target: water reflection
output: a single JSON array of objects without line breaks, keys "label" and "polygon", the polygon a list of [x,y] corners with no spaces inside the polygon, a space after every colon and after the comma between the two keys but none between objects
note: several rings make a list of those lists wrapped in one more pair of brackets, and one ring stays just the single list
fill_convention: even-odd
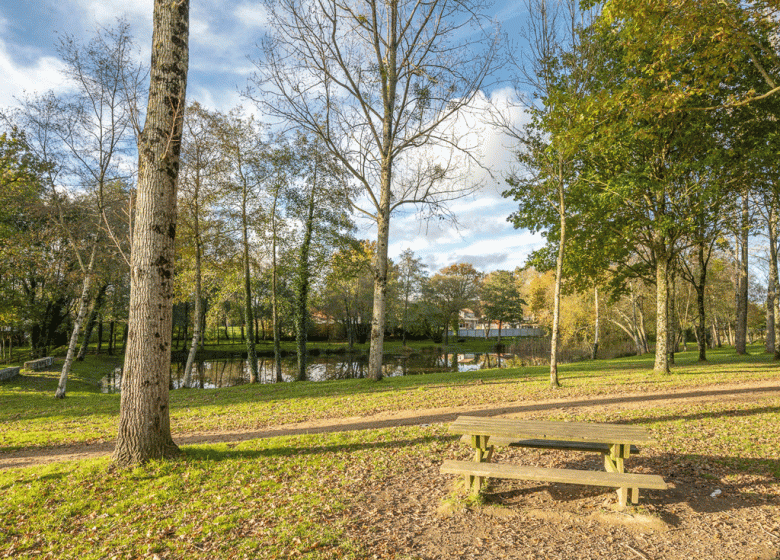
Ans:
[{"label": "water reflection", "polygon": [[[383,376],[390,377],[441,372],[461,372],[521,365],[513,354],[481,353],[416,353],[409,355],[398,355],[386,354],[383,359]],[[242,385],[250,382],[249,366],[246,359],[198,361],[190,376],[185,376],[185,362],[175,362],[171,364],[171,389],[191,388],[196,389],[210,389]],[[311,381],[325,381],[366,377],[368,369],[368,356],[364,354],[353,355],[310,356],[307,368],[307,379]],[[261,383],[274,383],[273,358],[258,358],[258,366]],[[101,380],[101,392],[117,392],[121,384],[121,370],[117,370]],[[282,376],[285,382],[296,380],[297,362],[295,356],[282,358]]]}]

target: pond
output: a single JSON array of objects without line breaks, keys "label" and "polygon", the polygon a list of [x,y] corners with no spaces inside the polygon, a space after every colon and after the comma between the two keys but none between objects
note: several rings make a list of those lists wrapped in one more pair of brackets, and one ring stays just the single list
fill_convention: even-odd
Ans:
[{"label": "pond", "polygon": [[[383,375],[389,377],[440,372],[459,372],[519,365],[519,361],[513,354],[483,353],[431,353],[385,354],[383,358]],[[185,376],[185,362],[172,362],[171,367],[171,389],[191,388],[196,389],[211,389],[234,386],[249,383],[250,378],[248,363],[245,359],[198,361],[189,378]],[[307,381],[320,381],[359,378],[366,377],[368,369],[368,354],[335,354],[309,357],[307,367]],[[258,364],[262,384],[275,382],[273,357],[259,357]],[[297,358],[293,355],[281,358],[283,381],[294,381],[297,371]],[[121,384],[121,372],[117,371],[101,380],[101,390],[105,393],[118,391]]]}]

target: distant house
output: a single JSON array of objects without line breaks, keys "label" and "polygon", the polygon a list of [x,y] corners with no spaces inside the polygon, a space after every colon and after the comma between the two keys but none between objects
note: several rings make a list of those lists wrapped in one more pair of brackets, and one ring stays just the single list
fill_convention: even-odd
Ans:
[{"label": "distant house", "polygon": [[[487,321],[482,317],[476,314],[473,310],[467,308],[459,311],[458,321],[459,325],[458,336],[467,337],[493,337],[498,336],[499,328],[499,323],[496,321]],[[529,324],[524,320],[523,324],[503,323],[501,326],[501,335],[510,337],[517,336],[529,336],[533,337],[544,336],[545,330],[533,324]]]}]

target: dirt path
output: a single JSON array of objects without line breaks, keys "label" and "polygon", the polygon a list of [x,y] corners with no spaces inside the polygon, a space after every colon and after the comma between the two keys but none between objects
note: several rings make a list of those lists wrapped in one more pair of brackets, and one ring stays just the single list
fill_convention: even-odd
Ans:
[{"label": "dirt path", "polygon": [[[759,396],[780,396],[780,384],[774,380],[770,381],[707,386],[668,392],[634,393],[579,399],[554,399],[535,401],[517,401],[498,406],[475,407],[471,406],[415,410],[386,413],[363,417],[336,418],[275,426],[249,431],[235,431],[174,433],[174,440],[181,445],[212,443],[235,443],[253,439],[302,434],[365,430],[400,426],[451,422],[459,415],[465,414],[491,416],[499,415],[518,416],[549,410],[560,410],[587,409],[597,407],[603,410],[613,410],[659,406],[676,402],[750,401]],[[16,451],[11,453],[0,453],[0,469],[31,466],[64,461],[79,460],[109,455],[113,450],[114,442],[107,443],[67,445]]]}]

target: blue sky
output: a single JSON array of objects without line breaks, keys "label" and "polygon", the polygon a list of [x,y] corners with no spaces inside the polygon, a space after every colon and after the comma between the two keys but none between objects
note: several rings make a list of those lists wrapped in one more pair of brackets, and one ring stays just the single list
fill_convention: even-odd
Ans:
[{"label": "blue sky", "polygon": [[[0,11],[0,108],[12,107],[25,92],[66,91],[69,86],[60,73],[61,66],[55,49],[59,33],[66,33],[85,41],[93,35],[96,26],[112,26],[120,16],[129,23],[143,61],[148,62],[153,0],[38,0],[33,2],[3,2]],[[392,258],[408,247],[422,258],[432,271],[456,262],[470,262],[481,270],[512,269],[523,264],[528,253],[541,244],[540,237],[513,228],[506,220],[514,205],[499,195],[505,186],[499,176],[511,163],[510,142],[495,131],[488,131],[484,143],[489,165],[495,170],[498,180],[486,179],[484,188],[472,197],[452,202],[450,207],[457,218],[457,224],[445,221],[421,223],[413,213],[395,215],[391,221],[390,253]],[[265,14],[259,3],[229,0],[217,3],[191,0],[190,64],[188,97],[214,109],[227,110],[239,104],[250,107],[251,103],[240,96],[254,70],[250,59],[260,55],[256,46],[265,26]],[[523,13],[518,1],[500,0],[494,10],[495,18],[510,35],[522,23]],[[483,98],[501,98],[509,94],[507,89],[484,92]],[[375,239],[375,233],[368,224],[362,224],[361,237]]]}]

